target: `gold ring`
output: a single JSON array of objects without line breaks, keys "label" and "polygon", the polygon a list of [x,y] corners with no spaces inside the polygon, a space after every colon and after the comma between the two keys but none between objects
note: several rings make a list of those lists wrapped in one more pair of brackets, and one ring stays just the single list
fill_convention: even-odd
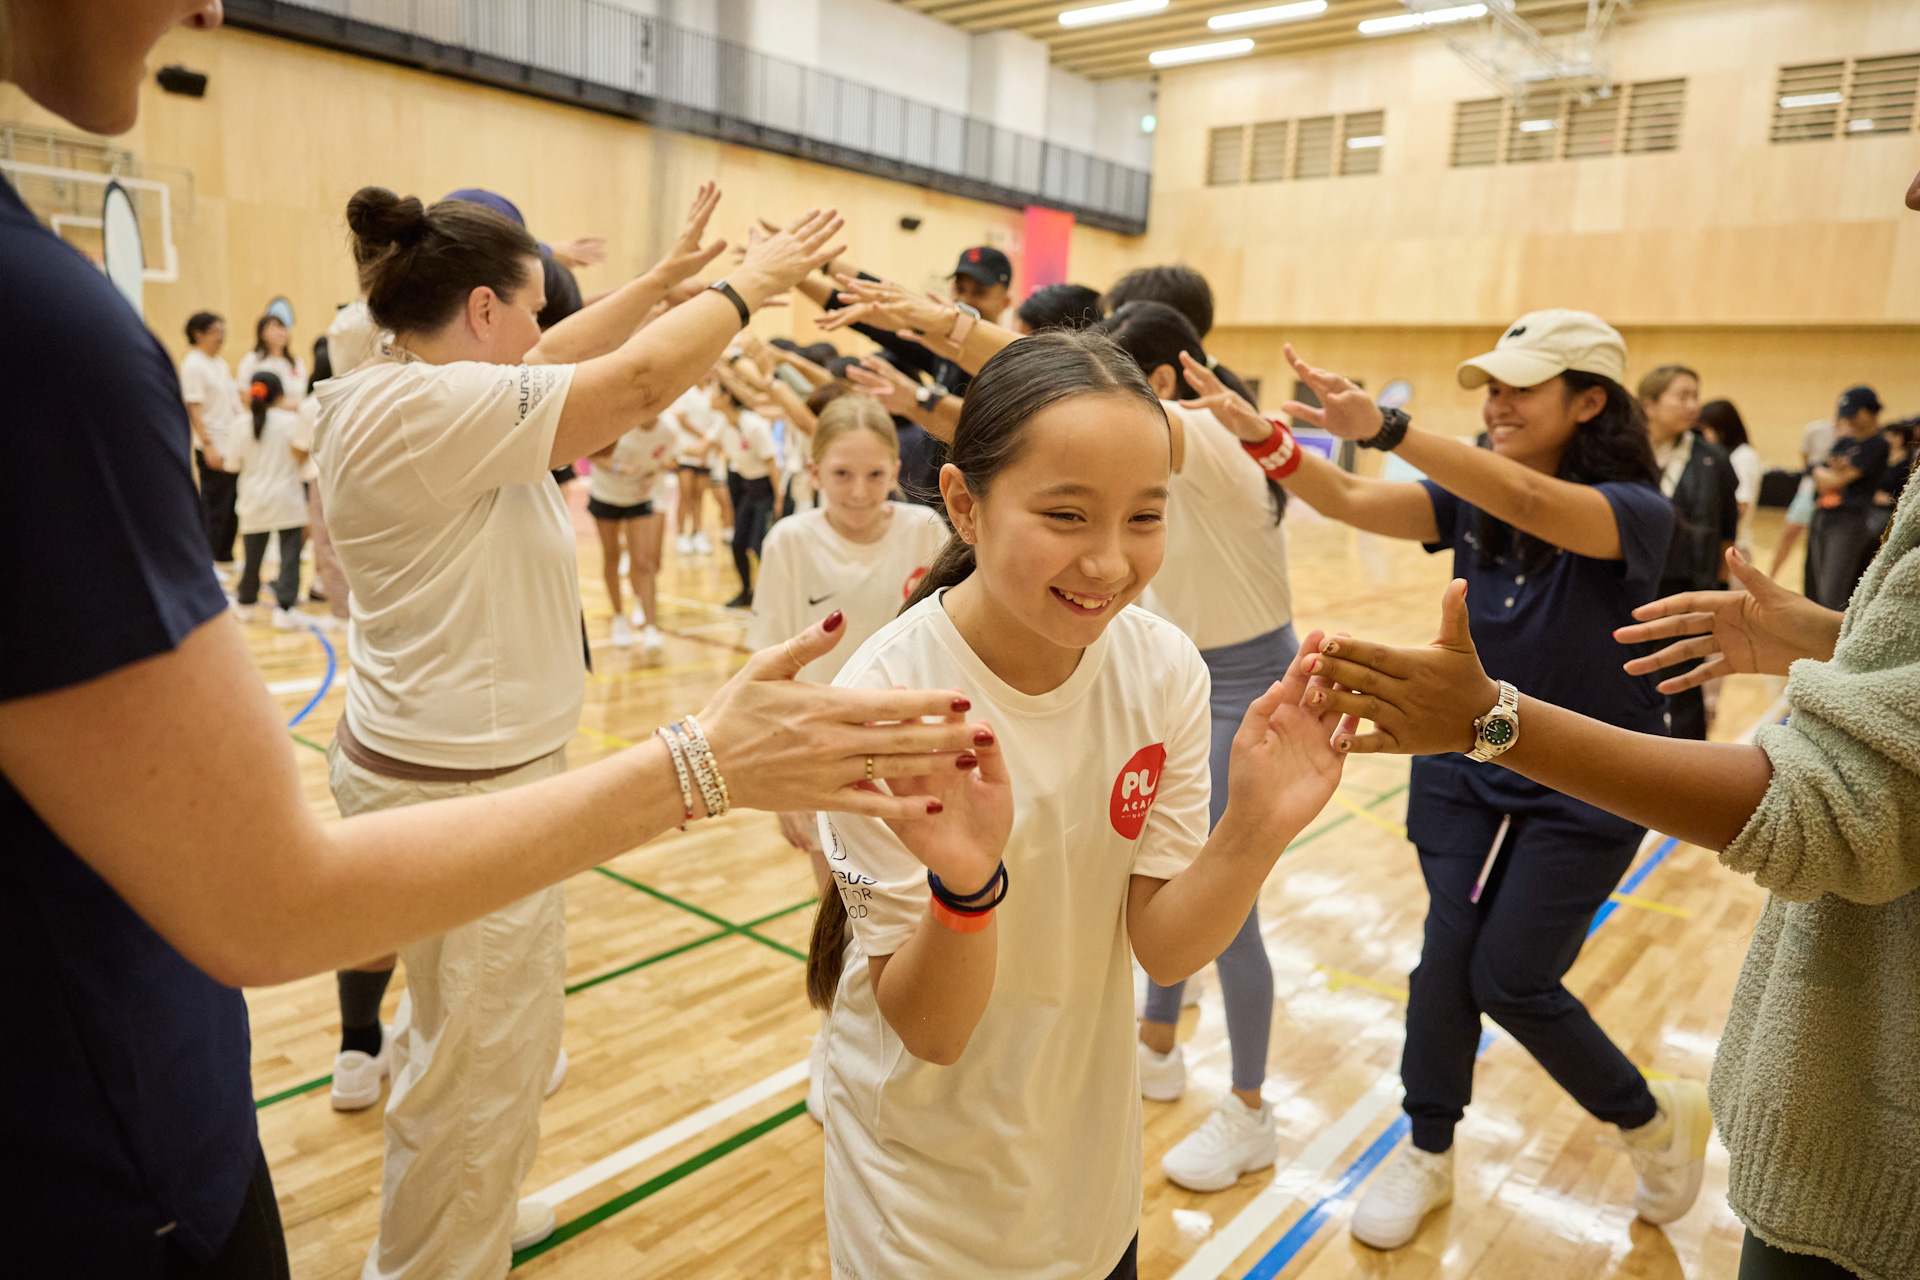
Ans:
[{"label": "gold ring", "polygon": [[866,781],[870,783],[875,780],[874,757],[870,755],[865,758],[865,773]]},{"label": "gold ring", "polygon": [[802,667],[805,665],[793,651],[791,638],[790,637],[783,642],[788,658],[798,667]]}]

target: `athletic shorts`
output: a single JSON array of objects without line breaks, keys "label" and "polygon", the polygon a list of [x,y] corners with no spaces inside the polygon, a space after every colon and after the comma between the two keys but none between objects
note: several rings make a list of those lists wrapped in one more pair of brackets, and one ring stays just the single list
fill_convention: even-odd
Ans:
[{"label": "athletic shorts", "polygon": [[704,475],[709,471],[706,463],[696,460],[681,458],[676,460],[676,467],[680,470]]},{"label": "athletic shorts", "polygon": [[654,503],[650,500],[636,504],[623,506],[608,503],[596,498],[590,497],[587,506],[588,511],[595,519],[615,522],[643,518],[655,514]]},{"label": "athletic shorts", "polygon": [[1785,513],[1784,519],[1788,523],[1804,527],[1811,524],[1816,507],[1816,488],[1811,476],[1802,479]]}]

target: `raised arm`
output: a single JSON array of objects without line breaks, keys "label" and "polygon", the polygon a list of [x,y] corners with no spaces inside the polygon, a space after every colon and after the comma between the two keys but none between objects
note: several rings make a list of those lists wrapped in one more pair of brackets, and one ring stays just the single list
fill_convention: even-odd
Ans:
[{"label": "raised arm", "polygon": [[[1411,428],[1395,452],[1451,494],[1501,520],[1552,545],[1593,559],[1614,560],[1624,558],[1616,518],[1607,497],[1591,486],[1558,479],[1491,452],[1442,435]],[[1283,349],[1294,369],[1323,402],[1319,408],[1289,401],[1282,409],[1344,439],[1365,440],[1378,433],[1384,420],[1370,396],[1341,376],[1306,365],[1289,344]]]},{"label": "raised arm", "polygon": [[943,443],[951,443],[963,402],[961,397],[949,394],[937,401],[930,409],[920,403],[917,395],[923,387],[889,362],[875,357],[864,357],[859,364],[847,366],[848,378],[863,392],[874,397],[893,415],[906,418]]},{"label": "raised arm", "polygon": [[[1375,535],[1432,543],[1440,536],[1431,498],[1420,484],[1388,481],[1354,475],[1308,451],[1302,450],[1299,468],[1279,482],[1323,515]],[[1273,436],[1275,421],[1264,416],[1202,364],[1183,351],[1181,357],[1185,379],[1200,395],[1188,404],[1211,410],[1217,419],[1244,442],[1258,444]]]},{"label": "raised arm", "polygon": [[[37,814],[176,948],[217,979],[235,985],[266,985],[349,964],[453,927],[644,842],[682,821],[681,791],[667,752],[656,739],[555,779],[517,790],[382,812],[322,826],[309,809],[278,707],[258,677],[238,625],[224,614],[202,625],[175,650],[66,689],[0,703],[0,769]],[[829,809],[888,817],[926,814],[927,801],[912,794],[891,798],[861,787],[870,753],[881,776],[943,770],[987,727],[952,715],[956,692],[852,691],[792,681],[800,666],[831,649],[836,636],[821,623],[785,645],[762,651],[698,713],[735,805],[772,810]]]},{"label": "raised arm", "polygon": [[949,340],[964,315],[957,306],[934,295],[913,292],[891,282],[861,279],[846,274],[840,277],[840,295],[848,304],[825,315],[817,324],[823,329],[850,327],[890,330],[899,338],[920,344],[936,355],[953,361],[971,374],[977,374],[981,366],[996,353],[1019,338],[1015,332],[983,319],[974,319],[959,342]]},{"label": "raised arm", "polygon": [[[716,291],[702,290],[700,294],[632,335],[615,352],[578,364],[561,416],[551,457],[555,467],[600,450],[647,414],[657,414],[710,370],[743,325],[734,303]],[[813,210],[785,231],[755,245],[727,279],[751,311],[782,292],[835,251],[829,241],[843,223],[831,210]]]},{"label": "raised arm", "polygon": [[635,334],[667,292],[702,269],[727,247],[723,239],[702,247],[701,240],[721,195],[715,183],[707,182],[699,188],[679,237],[659,263],[642,275],[573,314],[546,331],[527,359],[528,364],[576,363],[611,353]]}]

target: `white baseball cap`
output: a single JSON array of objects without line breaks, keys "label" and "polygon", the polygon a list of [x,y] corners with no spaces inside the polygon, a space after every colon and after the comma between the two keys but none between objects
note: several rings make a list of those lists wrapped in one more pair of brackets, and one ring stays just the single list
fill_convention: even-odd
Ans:
[{"label": "white baseball cap", "polygon": [[1625,383],[1627,356],[1624,340],[1616,330],[1592,313],[1567,309],[1549,309],[1524,314],[1505,331],[1493,351],[1460,363],[1456,373],[1461,385],[1472,390],[1494,379],[1513,387],[1531,387],[1570,370],[1605,376],[1617,383]]}]

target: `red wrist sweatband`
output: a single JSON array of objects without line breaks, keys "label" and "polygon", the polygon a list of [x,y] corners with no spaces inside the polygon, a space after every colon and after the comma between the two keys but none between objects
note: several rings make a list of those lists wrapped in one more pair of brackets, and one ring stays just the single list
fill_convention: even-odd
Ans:
[{"label": "red wrist sweatband", "polygon": [[960,933],[977,933],[985,930],[993,917],[993,909],[973,914],[964,914],[951,910],[936,897],[930,895],[930,908],[935,919],[945,927]]},{"label": "red wrist sweatband", "polygon": [[1264,441],[1257,443],[1242,441],[1243,447],[1270,478],[1283,479],[1294,473],[1302,463],[1302,452],[1288,427],[1277,420],[1270,420],[1274,429],[1271,435]]}]

